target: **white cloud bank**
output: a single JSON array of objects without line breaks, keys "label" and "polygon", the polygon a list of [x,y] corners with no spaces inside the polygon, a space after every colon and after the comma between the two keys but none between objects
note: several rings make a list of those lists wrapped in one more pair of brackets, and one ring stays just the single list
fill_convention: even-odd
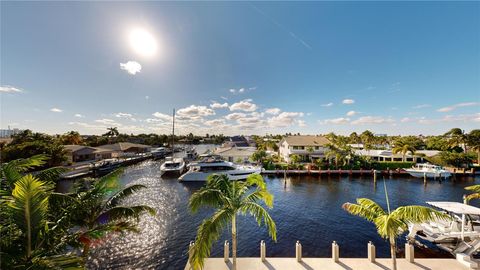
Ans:
[{"label": "white cloud bank", "polygon": [[120,63],[120,69],[123,70],[127,71],[129,74],[134,75],[140,72],[142,68],[141,64],[135,61],[129,61],[125,63]]},{"label": "white cloud bank", "polygon": [[252,112],[256,110],[257,109],[257,105],[253,103],[251,99],[246,99],[239,102],[235,103],[234,103],[229,107],[230,111],[241,111]]},{"label": "white cloud bank", "polygon": [[13,86],[7,85],[3,85],[5,86],[0,86],[0,93],[19,93],[23,92],[23,90],[19,88]]},{"label": "white cloud bank", "polygon": [[209,106],[213,109],[217,109],[226,108],[228,107],[228,103],[222,103],[214,102]]},{"label": "white cloud bank", "polygon": [[342,102],[342,103],[348,105],[356,103],[355,102],[355,100],[351,99],[344,99]]},{"label": "white cloud bank", "polygon": [[58,108],[54,108],[56,107],[50,109],[51,112],[59,113],[64,111],[63,110]]},{"label": "white cloud bank", "polygon": [[456,104],[446,107],[441,108],[436,111],[440,112],[449,112],[461,107],[465,107],[474,106],[480,105],[480,103],[476,102],[467,102],[463,103],[460,103]]}]

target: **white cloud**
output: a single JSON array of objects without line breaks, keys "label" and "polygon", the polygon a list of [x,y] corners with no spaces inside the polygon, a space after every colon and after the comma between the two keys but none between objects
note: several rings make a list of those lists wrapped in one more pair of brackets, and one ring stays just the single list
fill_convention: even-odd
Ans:
[{"label": "white cloud", "polygon": [[255,85],[254,87],[250,87],[247,89],[252,90],[256,90],[257,88]]},{"label": "white cloud", "polygon": [[300,112],[283,112],[278,115],[270,118],[268,120],[269,125],[272,127],[286,127],[294,124],[298,122],[297,118],[305,116],[304,115],[304,113]]},{"label": "white cloud", "polygon": [[145,99],[148,100],[149,100],[150,97],[149,96],[145,96]]},{"label": "white cloud", "polygon": [[353,116],[357,114],[357,112],[352,110],[352,111],[347,112],[346,115],[349,116]]},{"label": "white cloud", "polygon": [[390,118],[386,118],[377,116],[363,116],[365,117],[361,117],[356,120],[352,121],[351,124],[360,124],[358,125],[365,124],[374,124],[393,123],[394,121],[394,120]]},{"label": "white cloud", "polygon": [[219,97],[224,100],[228,100],[228,98],[223,96]]},{"label": "white cloud", "polygon": [[244,88],[240,88],[238,91],[238,93],[242,93],[246,90]]},{"label": "white cloud", "polygon": [[19,93],[23,92],[23,90],[19,88],[13,86],[7,85],[3,85],[5,86],[0,86],[0,93]]},{"label": "white cloud", "polygon": [[331,101],[330,103],[322,104],[320,105],[323,107],[329,107],[333,106],[333,104]]},{"label": "white cloud", "polygon": [[126,63],[120,63],[120,68],[123,70],[127,71],[129,74],[134,75],[139,72],[140,72],[142,68],[141,64],[135,61],[129,61]]},{"label": "white cloud", "polygon": [[430,107],[432,106],[428,104],[419,104],[421,105],[417,105],[411,108],[418,109]]},{"label": "white cloud", "polygon": [[278,108],[270,108],[265,111],[267,114],[276,115],[277,115],[282,111]]},{"label": "white cloud", "polygon": [[305,121],[303,120],[298,120],[297,122],[299,127],[306,127],[307,126]]},{"label": "white cloud", "polygon": [[232,89],[234,88],[230,89],[229,90],[230,93],[235,93],[236,91],[236,89]]},{"label": "white cloud", "polygon": [[225,125],[225,120],[223,119],[216,119],[212,120],[206,121],[203,123],[208,126],[220,126]]},{"label": "white cloud", "polygon": [[115,117],[120,118],[131,118],[132,116],[132,114],[119,112],[120,113],[116,113],[115,116]]},{"label": "white cloud", "polygon": [[84,118],[85,117],[81,114],[77,114],[79,113],[75,114],[74,113],[74,117],[80,118]]},{"label": "white cloud", "polygon": [[244,113],[232,113],[227,115],[224,117],[228,120],[236,120],[240,118],[246,117],[246,114]]},{"label": "white cloud", "polygon": [[[155,117],[163,121],[171,121],[172,119],[173,118],[169,115],[158,112],[154,112],[156,113],[151,114]],[[154,121],[152,118],[152,122]]]},{"label": "white cloud", "polygon": [[105,119],[98,119],[94,121],[97,123],[98,123],[106,125],[117,126],[121,126],[121,124],[111,119],[107,119],[103,118]]},{"label": "white cloud", "polygon": [[229,107],[231,111],[235,111],[237,110],[251,112],[256,110],[257,109],[257,105],[253,103],[251,99],[246,99],[239,102],[233,104]]},{"label": "white cloud", "polygon": [[350,122],[350,118],[339,117],[341,118],[327,119],[324,120],[320,123],[325,124],[346,124]]},{"label": "white cloud", "polygon": [[346,105],[353,104],[356,102],[352,99],[345,99],[341,102],[344,104],[348,104]]},{"label": "white cloud", "polygon": [[209,106],[214,109],[226,108],[228,107],[228,103],[226,103],[226,102],[222,104],[217,102],[214,102]]},{"label": "white cloud", "polygon": [[215,111],[205,106],[201,106],[191,105],[188,107],[180,109],[177,112],[178,117],[179,116],[178,120],[198,120],[205,116],[208,116],[215,115]]},{"label": "white cloud", "polygon": [[449,112],[461,107],[475,106],[480,104],[480,103],[476,102],[464,102],[466,103],[461,103],[455,104],[451,106],[441,108],[436,111],[440,112]]},{"label": "white cloud", "polygon": [[400,122],[404,123],[412,121],[412,119],[408,117],[405,117],[401,119]]},{"label": "white cloud", "polygon": [[55,112],[58,113],[63,112],[63,110],[58,108],[54,108],[56,107],[50,109],[51,112]]}]

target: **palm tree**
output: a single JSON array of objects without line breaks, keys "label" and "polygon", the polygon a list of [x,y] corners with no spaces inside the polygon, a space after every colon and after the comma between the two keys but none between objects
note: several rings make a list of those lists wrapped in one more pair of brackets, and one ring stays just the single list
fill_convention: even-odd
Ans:
[{"label": "palm tree", "polygon": [[444,135],[448,137],[448,143],[451,148],[461,145],[465,146],[464,147],[465,152],[467,151],[466,146],[467,136],[462,129],[458,128],[452,128],[451,130],[444,134]]},{"label": "palm tree", "polygon": [[467,143],[471,150],[477,152],[477,164],[480,164],[480,129],[476,129],[471,131],[470,132],[467,136]]},{"label": "palm tree", "polygon": [[[220,236],[224,228],[231,224],[232,240],[232,249],[233,269],[236,270],[237,238],[236,216],[239,214],[249,214],[255,218],[259,225],[265,224],[272,239],[276,242],[276,227],[275,223],[265,208],[258,203],[263,202],[270,209],[273,205],[273,195],[267,191],[266,185],[262,177],[258,174],[250,175],[245,182],[229,180],[227,175],[214,175],[209,176],[206,185],[192,195],[189,201],[189,206],[192,212],[197,212],[200,208],[205,206],[217,209],[212,216],[202,222],[197,231],[197,235],[193,249],[193,254],[189,262],[193,269],[200,269],[203,267],[204,259],[209,256],[212,245]],[[256,186],[253,192],[249,192],[249,187]]]},{"label": "palm tree", "polygon": [[416,150],[414,146],[409,144],[409,143],[402,140],[397,140],[399,141],[396,141],[392,151],[393,154],[401,153],[402,155],[402,160],[404,163],[406,159],[406,155],[409,151],[413,156]]},{"label": "palm tree", "polygon": [[361,138],[360,137],[356,132],[352,132],[349,136],[349,142],[353,144],[357,144],[361,142]]},{"label": "palm tree", "polygon": [[267,157],[267,153],[263,150],[257,150],[252,154],[251,159],[256,162],[260,162],[258,163],[263,164],[263,160]]},{"label": "palm tree", "polygon": [[368,153],[372,148],[375,141],[375,136],[371,131],[367,130],[360,135],[360,137],[362,142],[365,150],[367,150]]},{"label": "palm tree", "polygon": [[291,164],[296,164],[300,162],[301,158],[299,155],[295,154],[291,154],[290,157]]},{"label": "palm tree", "polygon": [[383,238],[389,240],[390,244],[390,249],[392,261],[392,269],[397,270],[396,261],[396,239],[409,229],[407,223],[420,223],[442,219],[449,219],[448,215],[439,212],[428,207],[412,205],[399,207],[393,211],[390,211],[390,208],[387,194],[386,193],[387,203],[387,212],[382,207],[372,200],[365,198],[359,198],[356,200],[357,204],[351,203],[342,204],[344,209],[351,214],[359,216],[375,224],[379,235]]},{"label": "palm tree", "polygon": [[63,205],[59,205],[59,208],[65,208],[62,217],[66,223],[79,227],[76,233],[76,239],[83,247],[83,255],[87,257],[91,244],[95,241],[106,236],[110,232],[120,232],[129,231],[138,232],[136,225],[141,215],[146,212],[151,215],[155,215],[155,210],[149,206],[143,205],[125,206],[120,204],[124,199],[145,187],[138,184],[129,186],[124,188],[120,188],[119,181],[119,177],[124,171],[119,169],[97,180],[95,180],[92,187],[86,190],[79,188],[74,193],[70,194],[65,198]]},{"label": "palm tree", "polygon": [[78,145],[82,143],[82,138],[78,131],[71,131],[66,133],[61,137],[61,139],[63,144]]}]

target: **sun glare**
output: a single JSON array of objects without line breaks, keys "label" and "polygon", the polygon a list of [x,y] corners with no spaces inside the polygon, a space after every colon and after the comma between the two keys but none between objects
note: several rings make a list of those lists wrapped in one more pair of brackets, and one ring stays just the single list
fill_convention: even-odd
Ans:
[{"label": "sun glare", "polygon": [[157,43],[154,37],[147,31],[144,29],[138,28],[131,31],[129,37],[130,44],[134,51],[139,54],[143,56],[147,56],[147,57],[155,55],[157,51]]}]

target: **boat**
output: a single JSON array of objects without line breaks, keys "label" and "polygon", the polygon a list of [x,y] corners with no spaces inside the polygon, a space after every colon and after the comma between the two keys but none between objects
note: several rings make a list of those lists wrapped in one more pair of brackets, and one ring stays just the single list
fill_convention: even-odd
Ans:
[{"label": "boat", "polygon": [[93,173],[95,177],[98,177],[103,176],[109,173],[122,166],[122,162],[120,160],[116,159],[107,159],[95,164],[93,167]]},{"label": "boat", "polygon": [[152,149],[151,153],[153,158],[156,159],[162,159],[166,156],[167,152],[166,148],[162,147],[157,147],[159,148]]},{"label": "boat", "polygon": [[209,155],[202,155],[203,159],[199,161],[195,162],[189,164],[187,172],[181,176],[180,175],[179,181],[188,182],[196,182],[206,181],[209,176],[215,174],[224,174],[228,176],[230,180],[244,180],[250,175],[256,173],[261,173],[261,167],[246,165],[240,165],[225,161],[221,159],[217,156]]},{"label": "boat", "polygon": [[427,241],[436,245],[440,248],[454,255],[461,254],[467,256],[472,256],[480,251],[480,208],[458,202],[432,201],[426,203],[437,208],[450,215],[451,220],[437,220],[432,222],[417,224],[409,224],[409,230],[408,239],[413,240],[417,237],[423,240]]},{"label": "boat", "polygon": [[161,175],[180,175],[185,172],[186,166],[185,162],[183,158],[179,158],[167,157],[164,163],[160,166]]},{"label": "boat", "polygon": [[195,149],[194,147],[185,147],[185,159],[191,161],[196,160],[198,156],[198,154]]},{"label": "boat", "polygon": [[425,178],[447,178],[451,176],[451,174],[452,173],[440,166],[430,164],[426,163],[419,163],[412,167],[413,168],[405,169],[405,171],[414,177],[421,178],[427,177]]}]

